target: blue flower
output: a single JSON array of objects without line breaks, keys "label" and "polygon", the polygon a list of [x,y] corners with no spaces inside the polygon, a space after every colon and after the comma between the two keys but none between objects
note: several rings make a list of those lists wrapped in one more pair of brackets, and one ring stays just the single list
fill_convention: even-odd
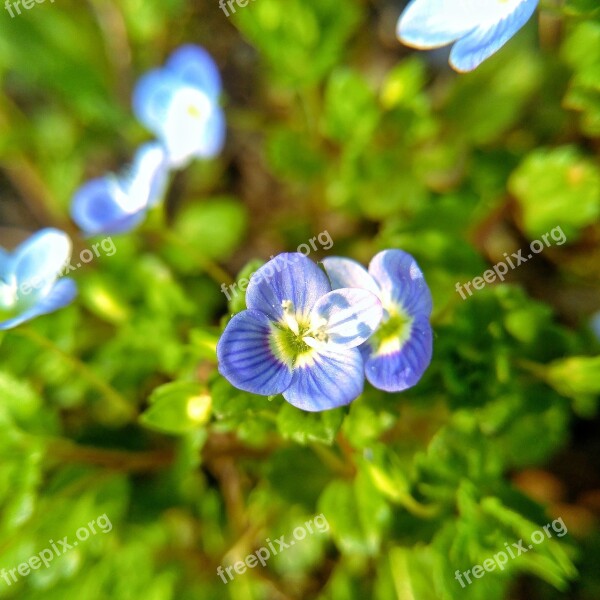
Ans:
[{"label": "blue flower", "polygon": [[307,411],[319,411],[346,405],[361,394],[364,386],[364,363],[358,347],[375,331],[382,317],[381,302],[369,291],[354,289],[341,289],[333,291],[325,273],[314,263],[298,252],[279,255],[260,268],[251,279],[247,289],[246,300],[248,309],[234,316],[228,324],[217,346],[220,373],[237,388],[260,395],[273,395],[281,393],[290,404]]},{"label": "blue flower", "polygon": [[204,158],[213,157],[221,151],[225,140],[225,119],[218,102],[221,91],[221,79],[217,68],[211,56],[202,48],[187,44],[174,52],[167,62],[164,68],[154,70],[141,77],[134,91],[133,104],[134,111],[139,121],[155,134],[167,149],[170,165],[175,168],[184,167],[193,157]]},{"label": "blue flower", "polygon": [[450,54],[450,63],[452,67],[461,72],[471,71],[497,51],[525,25],[535,11],[539,0],[412,0],[399,19],[397,27],[397,35],[404,44],[420,49],[432,49],[455,43]]},{"label": "blue flower", "polygon": [[57,280],[62,270],[69,262],[71,251],[71,242],[67,235],[55,229],[45,229],[32,236],[11,254],[0,248],[0,331],[13,328],[36,317],[50,313],[67,305],[73,300],[76,294],[75,282],[67,278]]},{"label": "blue flower", "polygon": [[416,385],[431,362],[432,352],[432,331],[429,321],[432,308],[432,298],[422,272],[412,256],[402,250],[387,250],[377,254],[371,261],[368,272],[357,262],[344,258],[332,257],[324,259],[323,263],[333,288],[358,288],[369,290],[379,298],[384,308],[384,317],[378,330],[361,348],[365,362],[365,373],[368,380],[375,388],[390,392],[402,391]]},{"label": "blue flower", "polygon": [[600,342],[600,311],[597,311],[592,317],[590,321],[590,325],[591,329],[595,336],[598,341]]},{"label": "blue flower", "polygon": [[160,200],[165,190],[168,174],[168,167],[165,152],[161,145],[155,142],[146,144],[139,149],[132,165],[128,171],[120,176],[112,174],[87,182],[75,193],[71,208],[71,216],[83,232],[89,235],[121,233],[131,230],[145,218],[146,212]]}]

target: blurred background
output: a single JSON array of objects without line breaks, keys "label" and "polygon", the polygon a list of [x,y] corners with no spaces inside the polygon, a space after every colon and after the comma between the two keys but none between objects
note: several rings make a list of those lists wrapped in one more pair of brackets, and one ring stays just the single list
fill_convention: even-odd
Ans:
[{"label": "blurred background", "polygon": [[[470,75],[457,75],[447,66],[447,50],[417,53],[399,45],[394,31],[404,3],[361,0],[255,0],[224,13],[217,0],[47,0],[15,16],[0,10],[0,247],[11,249],[39,228],[54,226],[72,235],[76,253],[102,240],[84,238],[68,216],[73,193],[87,180],[125,167],[139,145],[152,137],[133,117],[131,95],[137,79],[184,43],[200,44],[212,54],[222,73],[228,133],[225,151],[215,160],[198,161],[174,175],[164,201],[134,233],[113,236],[101,254],[71,274],[80,288],[73,306],[0,335],[0,568],[9,571],[59,541],[105,514],[112,526],[27,574],[0,580],[0,598],[113,600],[260,599],[539,600],[600,598],[600,450],[598,404],[600,383],[600,265],[600,15],[595,0],[548,1],[525,28],[498,53]],[[400,395],[370,389],[348,407],[317,414],[299,412],[280,397],[266,399],[236,390],[216,372],[215,344],[228,317],[244,308],[243,293],[228,299],[220,290],[279,252],[291,251],[326,231],[311,258],[346,255],[365,264],[382,248],[401,248],[416,256],[434,296],[434,358],[421,383]],[[463,588],[455,577],[558,518],[568,530]],[[232,565],[322,513],[329,525],[225,584],[216,569]],[[562,231],[532,259],[463,299],[455,287],[472,279],[557,228]]]}]

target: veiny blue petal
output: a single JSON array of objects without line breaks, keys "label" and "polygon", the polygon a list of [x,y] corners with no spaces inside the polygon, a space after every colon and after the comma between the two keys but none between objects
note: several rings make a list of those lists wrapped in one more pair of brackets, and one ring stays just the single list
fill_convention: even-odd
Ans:
[{"label": "veiny blue petal", "polygon": [[274,321],[282,321],[283,315],[282,301],[289,301],[293,302],[298,321],[307,321],[311,310],[319,298],[331,291],[331,287],[328,279],[324,272],[313,262],[300,253],[284,253],[278,255],[259,269],[250,280],[246,294],[246,300],[247,308],[258,310],[266,314]]},{"label": "veiny blue petal", "polygon": [[380,252],[372,260],[369,266],[369,272],[379,285],[382,291],[380,295],[384,308],[394,305],[400,304],[409,316],[424,315],[429,316],[432,309],[432,300],[430,291],[424,278],[423,274],[415,260],[411,255],[401,250],[394,249]]},{"label": "veiny blue petal", "polygon": [[217,345],[217,355],[219,363],[219,371],[231,384],[240,389],[248,392],[267,396],[281,393],[289,386],[292,380],[292,372],[286,364],[277,359],[270,345],[271,331],[271,322],[265,314],[255,310],[246,310],[234,316],[228,324]]},{"label": "veiny blue petal", "polygon": [[[314,331],[318,329],[326,336],[328,347],[332,345],[348,348],[357,347],[368,339],[378,327],[383,314],[383,308],[377,296],[366,290],[355,288],[341,288],[322,296],[315,305],[310,316],[311,329]],[[305,338],[306,344],[316,348],[322,347],[318,343],[314,345]]]},{"label": "veiny blue petal", "polygon": [[204,48],[189,44],[178,48],[168,60],[166,64],[167,69],[178,76],[184,82],[200,89],[205,93],[214,101],[216,101],[221,92],[221,78],[217,67],[212,57]]},{"label": "veiny blue petal", "polygon": [[160,137],[173,96],[183,85],[181,80],[176,76],[163,69],[155,69],[145,74],[138,80],[133,93],[133,110],[136,118],[152,132]]},{"label": "veiny blue petal", "polygon": [[303,410],[313,412],[331,409],[349,404],[362,393],[364,385],[364,364],[361,354],[357,348],[350,348],[340,352],[322,351],[314,354],[304,362],[296,366],[291,384],[283,393],[284,398],[291,404]]},{"label": "veiny blue petal", "polygon": [[63,278],[56,282],[46,296],[40,299],[32,306],[19,315],[13,318],[0,323],[0,330],[5,330],[13,328],[36,317],[51,313],[71,303],[77,294],[77,289],[74,281],[67,278]]},{"label": "veiny blue petal", "polygon": [[485,4],[485,0],[460,0],[414,0],[406,7],[399,20],[397,26],[397,35],[401,42],[409,46],[421,49],[435,48],[447,45],[459,39],[474,29],[479,23],[480,13],[477,9],[476,3]]},{"label": "veiny blue petal", "polygon": [[64,232],[54,229],[44,229],[33,235],[16,249],[13,256],[13,272],[19,287],[25,284],[37,289],[36,295],[45,295],[52,286],[58,276],[69,260],[72,248],[71,240]]},{"label": "veiny blue petal", "polygon": [[450,56],[450,64],[457,70],[461,72],[470,72],[497,51],[523,27],[535,11],[539,0],[521,0],[517,6],[500,20],[494,23],[483,24],[460,40],[453,47]]},{"label": "veiny blue petal", "polygon": [[431,362],[433,337],[432,330],[427,317],[418,317],[413,321],[411,331],[407,340],[403,344],[399,341],[397,345],[387,344],[383,353],[371,349],[368,341],[361,349],[365,358],[365,373],[368,380],[374,387],[389,392],[399,392],[416,385]]},{"label": "veiny blue petal", "polygon": [[139,211],[135,213],[131,213],[125,210],[118,198],[125,193],[120,189],[118,181],[114,176],[108,176],[90,181],[83,185],[74,195],[71,206],[71,217],[81,230],[89,235],[121,233],[129,231],[142,221],[145,215],[145,211]]},{"label": "veiny blue petal", "polygon": [[375,281],[363,266],[354,260],[338,257],[328,257],[323,259],[322,263],[331,282],[332,289],[347,288],[359,288],[367,290],[379,296],[380,291],[379,287]]}]

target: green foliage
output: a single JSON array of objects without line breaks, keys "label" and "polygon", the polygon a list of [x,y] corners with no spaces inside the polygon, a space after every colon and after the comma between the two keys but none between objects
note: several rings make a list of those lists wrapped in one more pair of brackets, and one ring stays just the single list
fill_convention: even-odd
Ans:
[{"label": "green foliage", "polygon": [[[513,174],[509,182],[510,190],[517,198],[523,213],[524,228],[531,238],[539,237],[559,225],[564,231],[567,238],[575,238],[581,228],[594,222],[600,214],[600,171],[592,162],[585,159],[573,147],[562,147],[550,151],[538,150],[530,154]],[[576,201],[578,208],[577,212],[571,209]]]},{"label": "green foliage", "polygon": [[[165,201],[135,233],[111,236],[115,247],[74,271],[80,295],[72,306],[0,335],[0,569],[11,569],[104,514],[112,525],[10,586],[0,577],[0,598],[26,600],[138,600],[267,600],[272,599],[373,600],[597,600],[600,535],[591,515],[597,508],[597,404],[600,394],[598,349],[585,323],[599,307],[600,124],[600,16],[597,0],[546,2],[538,28],[530,25],[471,75],[454,75],[436,53],[410,53],[390,37],[400,5],[336,0],[253,0],[228,17],[214,4],[181,0],[43,2],[13,20],[4,13],[0,41],[0,145],[2,246],[19,242],[21,230],[53,225],[71,232],[77,253],[103,241],[79,237],[67,216],[71,197],[82,182],[110,170],[119,170],[148,135],[130,113],[131,89],[140,74],[161,64],[172,48],[187,42],[202,44],[215,55],[224,79],[228,139],[224,155],[175,173]],[[247,282],[272,254],[294,250],[326,229],[334,247],[311,249],[311,259],[345,255],[366,264],[382,248],[403,248],[418,260],[433,295],[434,358],[422,381],[408,391],[386,394],[369,386],[350,406],[320,413],[301,412],[279,396],[267,398],[237,390],[219,374],[215,346],[228,319],[245,309]],[[454,286],[472,279],[560,225],[567,238],[463,300]],[[560,517],[570,528],[463,588],[455,577]],[[216,573],[297,529],[321,513],[328,525],[226,583]],[[542,470],[568,492],[524,491],[518,482]]]}]

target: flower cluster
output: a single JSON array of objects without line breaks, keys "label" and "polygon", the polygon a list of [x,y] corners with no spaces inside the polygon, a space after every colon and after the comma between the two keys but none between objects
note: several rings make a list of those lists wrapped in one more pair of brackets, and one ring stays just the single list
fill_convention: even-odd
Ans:
[{"label": "flower cluster", "polygon": [[[120,174],[111,174],[89,181],[76,191],[71,206],[71,217],[86,235],[123,233],[131,230],[145,218],[146,212],[162,200],[167,186],[170,170],[184,167],[194,158],[210,158],[219,153],[223,147],[226,129],[224,115],[218,103],[222,87],[219,72],[213,60],[205,50],[188,44],[176,50],[163,68],[154,70],[141,78],[134,91],[133,106],[138,120],[157,137],[157,141],[148,142],[139,148],[130,167]],[[38,232],[11,254],[0,248],[0,329],[8,329],[69,304],[76,295],[76,286],[71,279],[57,279],[70,258],[71,243],[67,235],[57,230],[49,229]]]},{"label": "flower cluster", "polygon": [[406,45],[420,49],[432,49],[454,44],[450,54],[450,65],[461,73],[471,71],[496,52],[524,26],[535,11],[539,0],[412,0],[407,7],[398,21],[397,32],[399,39]]},{"label": "flower cluster", "polygon": [[221,92],[221,79],[214,61],[204,49],[190,44],[175,50],[163,68],[152,70],[139,80],[133,94],[133,109],[138,120],[156,136],[157,140],[143,145],[138,151],[130,167],[121,174],[110,174],[84,184],[74,195],[71,210],[72,218],[87,235],[121,233],[131,230],[143,220],[147,211],[157,204],[164,195],[170,170],[184,168],[193,158],[209,158],[219,154],[224,144],[226,127],[223,112],[218,103]]},{"label": "flower cluster", "polygon": [[[325,272],[302,254],[281,254],[262,267],[250,281],[246,296],[247,309],[234,316],[226,327],[217,347],[220,373],[236,387],[252,393],[270,396],[281,393],[290,404],[307,411],[319,411],[346,405],[362,394],[365,376],[373,386],[386,391],[401,391],[417,384],[432,359],[432,332],[429,320],[432,307],[431,295],[421,271],[413,258],[402,250],[386,250],[374,256],[368,271],[354,261],[343,258],[328,258],[323,261]],[[277,273],[271,277],[264,277],[262,270]]]}]

